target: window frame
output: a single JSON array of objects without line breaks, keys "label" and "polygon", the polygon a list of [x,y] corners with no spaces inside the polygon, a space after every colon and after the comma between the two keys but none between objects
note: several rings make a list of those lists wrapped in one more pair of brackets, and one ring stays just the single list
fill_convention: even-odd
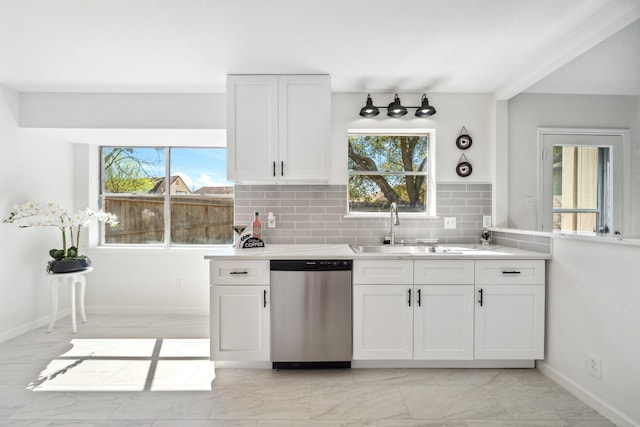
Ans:
[{"label": "window frame", "polygon": [[[403,129],[381,128],[379,129],[347,129],[347,143],[349,137],[353,135],[378,136],[427,136],[428,152],[426,171],[425,173],[417,172],[406,172],[401,173],[393,172],[380,172],[379,175],[399,175],[403,176],[416,175],[424,175],[426,184],[425,205],[425,212],[403,212],[400,208],[398,213],[401,217],[410,218],[437,218],[436,209],[436,130],[431,128]],[[385,212],[351,212],[349,206],[349,190],[348,192],[349,178],[352,175],[373,175],[366,172],[360,171],[350,171],[348,165],[348,153],[347,151],[346,183],[347,187],[346,198],[346,209],[345,218],[386,218],[389,214]]]},{"label": "window frame", "polygon": [[[166,249],[173,248],[200,248],[226,246],[232,243],[191,244],[183,243],[172,243],[171,234],[171,193],[170,189],[171,171],[171,149],[227,149],[227,147],[215,146],[211,147],[197,146],[171,146],[149,145],[99,145],[99,157],[98,204],[103,210],[105,203],[105,197],[115,198],[122,197],[122,198],[131,196],[131,193],[106,193],[104,186],[104,148],[125,148],[164,149],[165,172],[164,179],[169,185],[163,199],[163,222],[164,230],[162,242],[144,243],[134,243],[130,244],[122,243],[107,243],[105,240],[105,225],[101,223],[99,229],[98,244],[100,247],[111,248],[115,247],[122,248],[140,248],[155,249],[162,248]],[[135,194],[142,198],[152,198],[157,195],[145,193]]]},{"label": "window frame", "polygon": [[[581,232],[553,229],[553,190],[552,185],[553,177],[553,146],[596,147],[605,147],[609,149],[609,165],[611,171],[608,177],[610,189],[609,193],[610,203],[608,226],[608,233],[623,233],[623,230],[628,230],[629,220],[629,204],[624,201],[630,200],[629,175],[629,130],[621,129],[542,128],[538,128],[538,177],[536,221],[537,227],[541,231],[565,234],[575,234],[596,235],[601,233]],[[557,137],[565,140],[559,143],[552,140]],[[602,197],[603,189],[598,188],[598,197]],[[599,138],[608,139],[602,143]],[[603,183],[599,179],[598,186]]]}]

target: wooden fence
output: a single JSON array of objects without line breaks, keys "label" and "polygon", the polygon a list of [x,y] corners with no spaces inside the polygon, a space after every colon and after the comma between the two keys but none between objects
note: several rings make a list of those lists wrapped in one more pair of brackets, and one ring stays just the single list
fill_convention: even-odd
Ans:
[{"label": "wooden fence", "polygon": [[[216,196],[184,195],[171,195],[171,244],[228,244],[233,242],[233,198]],[[134,196],[107,198],[105,202],[105,210],[118,216],[120,224],[116,227],[105,226],[105,242],[113,244],[139,244],[160,243],[164,242],[164,195],[146,197]]]}]

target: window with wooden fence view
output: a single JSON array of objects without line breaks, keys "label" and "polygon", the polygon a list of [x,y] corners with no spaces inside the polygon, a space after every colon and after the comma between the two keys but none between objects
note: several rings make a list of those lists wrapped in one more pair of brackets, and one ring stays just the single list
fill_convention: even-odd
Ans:
[{"label": "window with wooden fence view", "polygon": [[117,215],[120,222],[119,227],[105,227],[103,240],[104,244],[165,245],[171,244],[182,245],[228,244],[233,242],[233,232],[234,186],[226,181],[226,148],[128,147],[102,147],[101,203],[104,209]]}]

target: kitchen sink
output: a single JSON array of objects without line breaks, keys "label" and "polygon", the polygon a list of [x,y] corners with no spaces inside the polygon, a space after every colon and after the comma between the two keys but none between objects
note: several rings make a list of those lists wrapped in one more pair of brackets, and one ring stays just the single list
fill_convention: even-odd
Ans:
[{"label": "kitchen sink", "polygon": [[373,245],[371,246],[351,246],[353,251],[358,254],[374,253],[387,254],[425,254],[434,252],[434,246],[410,245]]},{"label": "kitchen sink", "polygon": [[350,245],[351,249],[357,254],[383,254],[414,255],[434,253],[439,254],[462,254],[479,250],[474,247],[431,246],[421,245],[381,245],[359,246]]}]

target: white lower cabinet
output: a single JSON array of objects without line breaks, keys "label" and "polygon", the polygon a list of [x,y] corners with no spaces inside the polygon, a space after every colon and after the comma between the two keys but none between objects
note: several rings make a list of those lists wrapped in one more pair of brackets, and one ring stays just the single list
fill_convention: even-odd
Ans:
[{"label": "white lower cabinet", "polygon": [[[394,260],[356,261],[354,263],[354,303],[353,307],[354,331],[353,360],[473,360],[473,261],[418,261]],[[437,285],[438,281],[451,284]],[[447,278],[437,276],[443,273]],[[406,272],[413,269],[413,274]],[[378,284],[384,282],[391,284]]]},{"label": "white lower cabinet", "polygon": [[496,360],[507,359],[544,359],[544,328],[545,306],[544,261],[476,261],[475,358]]},{"label": "white lower cabinet", "polygon": [[415,285],[416,303],[414,310],[414,343],[413,358],[423,360],[473,360],[473,328],[474,324],[473,313],[473,285]]},{"label": "white lower cabinet", "polygon": [[211,327],[211,359],[226,361],[270,361],[270,319],[269,286],[211,286],[211,311],[210,315]]},{"label": "white lower cabinet", "polygon": [[473,359],[473,285],[353,285],[354,303],[353,308],[354,328],[353,333],[354,337],[353,356],[354,360],[469,360]]},{"label": "white lower cabinet", "polygon": [[412,285],[353,285],[353,360],[394,360],[411,359],[413,355],[413,308],[409,305],[408,300],[412,295]]},{"label": "white lower cabinet", "polygon": [[544,285],[478,285],[476,289],[477,300],[475,312],[475,359],[544,359],[544,305],[545,293]]},{"label": "white lower cabinet", "polygon": [[[354,327],[353,360],[531,360],[544,359],[545,265],[543,260],[369,260],[364,261],[356,260],[354,264],[353,309]],[[412,261],[414,265],[413,275],[408,270]]]}]

